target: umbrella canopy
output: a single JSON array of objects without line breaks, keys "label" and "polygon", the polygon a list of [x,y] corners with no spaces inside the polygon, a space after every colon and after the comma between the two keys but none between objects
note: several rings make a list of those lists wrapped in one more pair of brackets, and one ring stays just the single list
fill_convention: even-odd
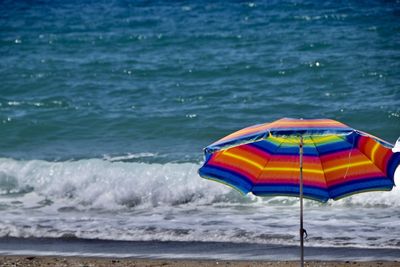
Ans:
[{"label": "umbrella canopy", "polygon": [[400,162],[400,153],[394,153],[391,149],[393,145],[369,134],[354,129],[337,121],[326,119],[317,119],[309,120],[284,118],[271,123],[252,126],[233,133],[225,137],[205,148],[205,163],[198,171],[202,177],[218,181],[231,186],[244,194],[251,192],[255,195],[262,196],[271,196],[278,195],[299,196],[300,190],[300,159],[299,146],[302,140],[303,146],[302,183],[304,187],[303,191],[304,197],[323,202],[332,199],[336,200],[355,193],[379,190],[391,190],[394,184],[394,172]]}]

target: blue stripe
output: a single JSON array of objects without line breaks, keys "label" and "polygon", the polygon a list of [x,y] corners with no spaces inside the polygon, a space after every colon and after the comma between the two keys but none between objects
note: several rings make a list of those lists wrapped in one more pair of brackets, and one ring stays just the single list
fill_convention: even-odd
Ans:
[{"label": "blue stripe", "polygon": [[274,136],[301,135],[310,135],[314,134],[319,135],[327,135],[334,134],[332,135],[341,134],[346,134],[350,133],[355,130],[353,129],[348,127],[334,128],[314,128],[301,127],[297,128],[271,128],[270,130],[271,134],[276,135]]},{"label": "blue stripe", "polygon": [[400,163],[400,152],[397,152],[393,154],[389,160],[387,166],[387,173],[388,177],[393,181],[394,184],[394,175],[396,170]]},{"label": "blue stripe", "polygon": [[[263,140],[248,145],[267,153],[274,155],[299,155],[299,145],[295,145],[287,146],[284,143],[283,145],[278,147],[277,145],[267,140]],[[311,146],[304,146],[304,155],[309,156],[319,156],[318,152],[315,147]]]},{"label": "blue stripe", "polygon": [[295,155],[299,156],[299,145],[295,146],[287,146],[283,145],[279,147],[274,154],[277,155]]},{"label": "blue stripe", "polygon": [[384,189],[389,190],[394,186],[393,182],[389,179],[385,177],[376,177],[368,179],[355,181],[354,180],[349,182],[343,183],[339,185],[329,188],[329,193],[332,199],[336,199],[346,195],[364,191],[369,190],[380,190]]},{"label": "blue stripe", "polygon": [[[344,141],[340,141],[338,142],[331,143],[327,144],[323,144],[319,145],[316,146],[318,150],[320,155],[324,155],[334,153],[341,151],[344,151],[349,150],[352,148],[352,144],[348,143]],[[353,146],[356,147],[356,144]]]},{"label": "blue stripe", "polygon": [[358,147],[358,143],[360,136],[357,132],[354,131],[350,134],[343,136],[344,140],[326,144],[316,145],[318,151],[320,156],[338,152],[347,151],[353,148],[357,149]]},{"label": "blue stripe", "polygon": [[270,154],[272,154],[276,151],[278,147],[273,143],[269,142],[265,140],[264,140],[253,143],[247,145],[254,147],[256,147],[255,148]]},{"label": "blue stripe", "polygon": [[316,147],[317,146],[304,146],[303,149],[303,154],[306,156],[317,156],[318,158],[319,154],[319,153]]},{"label": "blue stripe", "polygon": [[[272,154],[279,155],[288,155],[299,156],[300,152],[300,148],[298,144],[297,146],[282,146],[274,153]],[[308,145],[303,147],[303,155],[308,156],[317,156],[319,155],[315,147],[316,146],[308,146]]]},{"label": "blue stripe", "polygon": [[219,167],[208,165],[204,166],[199,169],[199,175],[203,177],[204,178],[210,178],[215,179],[228,184],[235,188],[244,194],[246,194],[250,191],[253,186],[251,182],[248,178],[234,171]]}]

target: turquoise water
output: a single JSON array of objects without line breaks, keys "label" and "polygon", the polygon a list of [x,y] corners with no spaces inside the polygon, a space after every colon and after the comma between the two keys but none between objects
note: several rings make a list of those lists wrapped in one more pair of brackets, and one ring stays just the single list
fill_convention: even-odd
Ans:
[{"label": "turquoise water", "polygon": [[[222,185],[199,178],[197,171],[203,158],[202,148],[233,131],[249,125],[271,121],[282,117],[335,119],[394,143],[400,135],[400,6],[398,1],[343,2],[297,1],[179,1],[0,1],[0,237],[27,237],[101,239],[140,241],[232,242],[289,246],[298,245],[298,203],[296,199],[243,197]],[[398,187],[393,192],[363,194],[323,205],[306,201],[305,227],[310,235],[306,246],[382,248],[400,249],[400,196]]]},{"label": "turquoise water", "polygon": [[337,119],[355,128],[370,132],[393,143],[400,134],[400,8],[397,2],[373,1],[367,4],[356,2],[282,1],[246,2],[186,1],[182,2],[110,1],[96,3],[72,1],[1,2],[0,33],[0,155],[12,158],[57,160],[87,158],[133,153],[154,153],[165,161],[200,161],[203,147],[232,131],[253,124],[271,121],[282,117],[327,118]]}]

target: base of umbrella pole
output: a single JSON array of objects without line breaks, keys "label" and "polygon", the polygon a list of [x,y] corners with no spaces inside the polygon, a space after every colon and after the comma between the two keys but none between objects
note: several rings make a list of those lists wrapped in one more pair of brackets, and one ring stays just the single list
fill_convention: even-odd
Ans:
[{"label": "base of umbrella pole", "polygon": [[300,177],[299,181],[300,185],[299,184],[300,210],[300,251],[300,259],[300,266],[303,267],[304,265],[304,239],[303,218],[303,138],[301,135],[300,138],[299,150],[300,162]]}]

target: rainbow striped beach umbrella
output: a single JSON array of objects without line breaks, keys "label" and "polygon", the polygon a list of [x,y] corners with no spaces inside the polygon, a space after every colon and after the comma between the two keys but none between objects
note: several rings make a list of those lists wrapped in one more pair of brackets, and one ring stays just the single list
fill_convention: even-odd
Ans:
[{"label": "rainbow striped beach umbrella", "polygon": [[200,176],[226,184],[245,194],[250,192],[258,196],[275,196],[279,195],[300,197],[300,226],[301,260],[302,267],[304,262],[303,241],[303,197],[322,202],[332,199],[336,200],[357,193],[380,190],[389,191],[394,187],[394,173],[400,162],[400,153],[392,151],[393,145],[367,133],[356,130],[338,121],[327,119],[293,119],[285,118],[272,122],[248,127],[233,133],[225,137],[205,148],[205,163],[199,170]]}]

